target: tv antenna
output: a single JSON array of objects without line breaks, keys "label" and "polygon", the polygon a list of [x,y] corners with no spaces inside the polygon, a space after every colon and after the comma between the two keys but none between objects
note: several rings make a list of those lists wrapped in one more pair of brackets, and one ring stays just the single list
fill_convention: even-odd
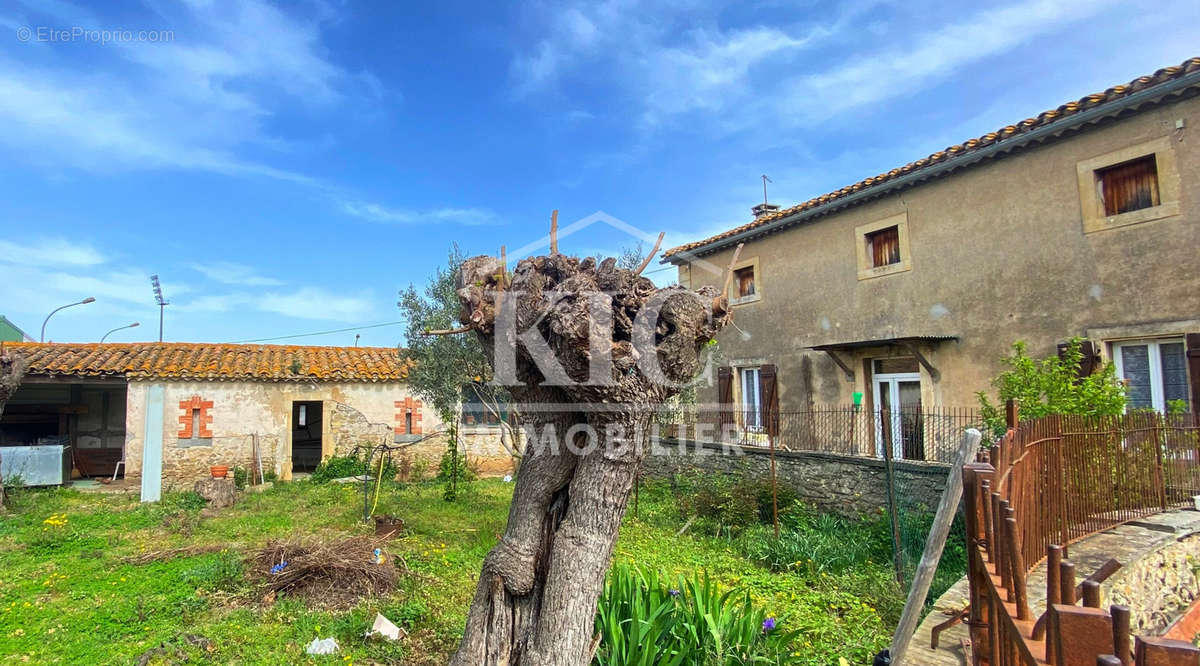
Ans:
[{"label": "tv antenna", "polygon": [[764,173],[761,177],[763,181],[763,186],[764,204],[768,204],[767,189],[767,183],[774,182],[766,175]]},{"label": "tv antenna", "polygon": [[160,306],[159,342],[163,342],[163,323],[165,306],[170,304],[164,299],[159,280],[159,276],[156,274],[151,276],[151,281],[157,304]]}]

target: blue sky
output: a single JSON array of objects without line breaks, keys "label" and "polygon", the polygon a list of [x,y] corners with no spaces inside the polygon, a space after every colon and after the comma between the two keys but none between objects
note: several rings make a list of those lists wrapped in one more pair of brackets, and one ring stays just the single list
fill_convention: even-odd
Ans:
[{"label": "blue sky", "polygon": [[[113,334],[111,341],[156,340],[158,315],[147,276],[159,273],[168,297],[167,340],[241,341],[397,321],[396,292],[411,282],[421,283],[456,241],[471,255],[521,247],[544,237],[551,209],[559,208],[562,226],[602,210],[651,236],[665,230],[667,247],[743,223],[761,196],[760,173],[771,176],[771,201],[788,206],[1196,54],[1194,2],[1026,1],[1009,4],[904,2],[733,2],[375,3],[164,2],[76,4],[52,1],[0,4],[0,311],[35,337],[47,311],[90,295],[98,302],[57,313],[47,328],[48,340],[95,341],[110,328],[140,320],[142,327]],[[561,250],[584,254],[615,251],[635,238],[601,222],[562,240]],[[134,32],[134,40],[102,43],[91,37],[49,40],[48,29]],[[361,329],[362,344],[393,345],[402,340],[400,326]],[[302,344],[354,344],[351,332],[287,339]],[[167,40],[138,41],[139,31],[170,31]]]}]

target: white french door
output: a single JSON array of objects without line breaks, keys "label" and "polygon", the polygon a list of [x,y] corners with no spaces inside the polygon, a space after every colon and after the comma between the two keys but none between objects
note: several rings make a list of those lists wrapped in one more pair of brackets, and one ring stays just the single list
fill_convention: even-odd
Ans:
[{"label": "white french door", "polygon": [[924,459],[923,434],[920,391],[920,373],[888,373],[874,375],[873,385],[876,455],[882,457],[885,445],[889,449],[894,459]]}]

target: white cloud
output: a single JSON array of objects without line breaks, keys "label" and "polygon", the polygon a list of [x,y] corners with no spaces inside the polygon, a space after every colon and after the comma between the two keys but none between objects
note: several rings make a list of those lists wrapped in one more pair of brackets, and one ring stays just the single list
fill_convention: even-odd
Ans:
[{"label": "white cloud", "polygon": [[[175,39],[159,43],[127,42],[87,45],[94,55],[87,68],[64,66],[58,46],[29,42],[19,52],[22,61],[0,60],[0,120],[9,129],[0,135],[22,158],[57,168],[65,166],[98,171],[156,168],[196,169],[236,176],[268,177],[323,188],[315,178],[242,155],[244,147],[272,147],[281,141],[267,128],[274,113],[298,104],[321,108],[358,96],[375,96],[379,82],[368,75],[347,73],[327,59],[320,44],[317,20],[301,21],[260,0],[244,0],[231,3],[195,3],[141,19],[138,29],[172,29]],[[58,3],[35,7],[22,21],[34,25],[80,25],[112,28],[74,5]]]},{"label": "white cloud", "polygon": [[98,250],[86,243],[70,242],[63,239],[44,239],[31,244],[20,244],[0,239],[0,263],[20,264],[31,266],[92,266],[104,263],[106,259]]},{"label": "white cloud", "polygon": [[815,121],[852,109],[901,95],[911,94],[980,60],[1006,52],[1039,35],[1060,29],[1062,25],[1100,12],[1111,0],[1083,3],[1066,3],[1055,0],[1028,0],[1022,3],[977,13],[960,22],[948,24],[915,35],[900,45],[858,56],[850,63],[794,79],[785,85],[781,108],[802,114],[802,118]]},{"label": "white cloud", "polygon": [[[775,22],[730,26],[720,5],[700,9],[684,1],[648,8],[619,0],[591,4],[577,4],[550,10],[544,26],[545,36],[514,57],[509,69],[519,95],[547,92],[576,73],[586,71],[589,84],[610,83],[624,102],[636,106],[643,128],[656,126],[673,117],[699,113],[721,132],[760,127],[812,125],[841,112],[902,95],[910,95],[982,59],[1010,51],[1022,43],[1104,10],[1116,0],[1069,4],[1054,0],[1028,0],[996,9],[973,10],[960,20],[928,15],[930,8],[909,7],[902,25],[880,24],[880,0],[842,3],[834,10],[813,11],[796,20],[777,10]],[[877,37],[881,26],[889,29],[887,40]]]},{"label": "white cloud", "polygon": [[496,219],[496,215],[487,209],[446,207],[422,211],[390,207],[375,203],[358,201],[343,201],[341,208],[347,214],[372,222],[390,224],[411,224],[431,221],[458,224],[469,226],[493,223]]},{"label": "white cloud", "polygon": [[229,284],[249,286],[278,286],[285,283],[281,280],[257,274],[253,268],[248,266],[231,262],[213,262],[205,264],[194,263],[189,266],[210,279],[223,284]]},{"label": "white cloud", "polygon": [[239,292],[205,296],[179,303],[179,310],[202,312],[227,312],[245,310],[253,310],[301,319],[329,321],[360,321],[370,316],[375,310],[375,300],[363,295],[349,295],[318,287],[303,287],[297,290],[259,293]]}]

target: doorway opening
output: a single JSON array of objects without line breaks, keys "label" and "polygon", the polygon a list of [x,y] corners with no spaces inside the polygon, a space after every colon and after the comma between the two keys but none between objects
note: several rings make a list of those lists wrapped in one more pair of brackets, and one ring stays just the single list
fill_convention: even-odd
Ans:
[{"label": "doorway opening", "polygon": [[291,455],[293,472],[312,472],[322,460],[322,440],[323,418],[321,401],[293,401],[292,406],[292,423],[291,434],[292,444]]},{"label": "doorway opening", "polygon": [[885,447],[893,458],[911,460],[925,460],[923,415],[921,409],[921,391],[920,376],[915,359],[881,359],[874,361],[873,386],[877,455],[883,456]]}]

